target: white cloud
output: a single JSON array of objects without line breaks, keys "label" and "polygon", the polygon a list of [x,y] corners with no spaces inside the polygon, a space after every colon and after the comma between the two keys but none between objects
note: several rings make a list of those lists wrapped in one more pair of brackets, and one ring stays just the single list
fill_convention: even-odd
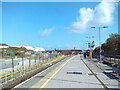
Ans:
[{"label": "white cloud", "polygon": [[94,21],[95,21],[95,24],[102,25],[112,25],[113,21],[113,16],[115,8],[115,4],[111,2],[102,1],[102,3],[98,5],[95,9],[95,17],[96,17]]},{"label": "white cloud", "polygon": [[54,29],[55,28],[47,28],[49,29],[45,29],[40,32],[40,36],[42,37],[46,37],[50,35]]},{"label": "white cloud", "polygon": [[89,8],[85,9],[87,8],[81,8],[79,12],[80,16],[78,18],[77,16],[77,21],[72,23],[72,24],[69,29],[71,33],[83,33],[87,30],[86,29],[88,22],[90,22],[93,18],[93,12],[95,12],[91,9]]},{"label": "white cloud", "polygon": [[111,2],[106,2],[108,1],[104,0],[93,9],[89,8],[80,8],[79,13],[80,16],[78,17],[77,18],[75,22],[74,21],[70,27],[68,27],[68,28],[71,33],[85,33],[87,28],[90,28],[92,26],[101,26],[105,25],[103,26],[108,25],[106,26],[112,25],[113,21],[113,16],[115,9],[115,3]]}]

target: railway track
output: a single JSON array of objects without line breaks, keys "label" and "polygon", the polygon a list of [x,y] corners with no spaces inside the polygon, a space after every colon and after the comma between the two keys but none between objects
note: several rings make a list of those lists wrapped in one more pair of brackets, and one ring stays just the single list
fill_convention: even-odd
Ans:
[{"label": "railway track", "polygon": [[[84,61],[82,56],[80,56],[82,61],[83,61],[83,62],[91,72],[92,73],[88,75],[94,75],[98,81],[99,81],[104,88],[106,90],[110,90],[110,88],[104,83],[102,79],[98,78],[100,77],[98,76],[97,75],[94,71],[93,69],[92,71],[92,69],[88,63]],[[91,64],[95,64],[95,66],[97,65],[90,60],[87,61],[91,62]],[[97,66],[100,70],[102,68],[100,68]],[[118,79],[119,80],[119,76],[117,77]],[[102,71],[104,71],[103,69]],[[117,90],[116,88],[115,90]],[[113,73],[112,72],[112,74],[113,74]],[[114,76],[115,76],[115,75],[114,74]],[[120,81],[118,81],[118,82],[119,82]],[[119,90],[119,89],[118,88],[118,90]]]},{"label": "railway track", "polygon": [[[111,67],[112,67],[112,68],[114,75],[117,75],[115,76],[120,77],[120,56],[118,55],[105,55],[102,59],[101,61],[102,63],[107,65]],[[97,57],[99,57],[98,55]],[[99,60],[98,59],[98,61],[99,61]]]}]

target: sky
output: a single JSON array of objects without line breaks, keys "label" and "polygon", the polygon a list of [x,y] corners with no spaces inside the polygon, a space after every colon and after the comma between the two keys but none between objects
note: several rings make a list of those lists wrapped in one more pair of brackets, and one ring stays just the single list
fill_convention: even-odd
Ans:
[{"label": "sky", "polygon": [[[99,46],[99,36],[98,28],[93,29],[92,26],[100,27],[107,26],[109,27],[106,29],[101,28],[101,43],[105,43],[106,39],[110,37],[108,36],[113,33],[118,33],[118,18],[117,3],[103,2],[3,2],[2,5],[2,43],[5,43],[9,45],[20,46],[24,46],[41,47],[47,49],[56,49],[54,48],[61,49],[73,49],[74,47],[77,49],[87,49],[87,42],[92,42],[94,39],[95,43],[95,47]],[[95,37],[90,39],[86,37],[91,37],[93,36]]]}]

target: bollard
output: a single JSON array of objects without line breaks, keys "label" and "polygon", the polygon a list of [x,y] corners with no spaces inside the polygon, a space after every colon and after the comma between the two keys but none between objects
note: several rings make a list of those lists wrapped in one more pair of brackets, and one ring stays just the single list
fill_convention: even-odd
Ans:
[{"label": "bollard", "polygon": [[89,54],[91,61],[92,59],[92,51],[90,51],[90,56]]}]

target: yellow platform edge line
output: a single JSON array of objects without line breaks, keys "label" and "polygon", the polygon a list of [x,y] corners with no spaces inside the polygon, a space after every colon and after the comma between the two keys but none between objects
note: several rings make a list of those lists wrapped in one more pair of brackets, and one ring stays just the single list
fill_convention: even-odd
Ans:
[{"label": "yellow platform edge line", "polygon": [[75,57],[75,56],[69,59],[64,63],[63,63],[59,69],[46,81],[40,88],[44,88],[51,79],[63,68],[69,61]]}]

